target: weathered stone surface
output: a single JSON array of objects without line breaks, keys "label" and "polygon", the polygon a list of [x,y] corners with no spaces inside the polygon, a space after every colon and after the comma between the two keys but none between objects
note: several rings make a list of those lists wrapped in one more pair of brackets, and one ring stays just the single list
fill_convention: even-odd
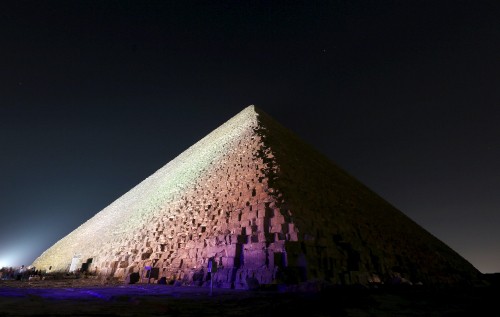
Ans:
[{"label": "weathered stone surface", "polygon": [[201,285],[207,281],[207,260],[213,256],[218,264],[218,271],[212,277],[217,287],[248,288],[248,280],[255,285],[279,281],[292,282],[319,280],[342,284],[390,282],[396,280],[432,284],[469,282],[477,278],[479,272],[463,258],[312,148],[260,110],[250,106],[218,128],[48,249],[32,264],[40,269],[68,270],[74,255],[79,255],[83,262],[90,260],[89,270],[102,275],[125,278],[133,273],[142,274],[146,266],[159,268],[159,278]]}]

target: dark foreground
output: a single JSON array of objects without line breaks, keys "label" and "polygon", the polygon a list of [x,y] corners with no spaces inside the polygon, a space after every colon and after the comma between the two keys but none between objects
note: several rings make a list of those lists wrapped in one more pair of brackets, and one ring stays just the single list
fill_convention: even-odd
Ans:
[{"label": "dark foreground", "polygon": [[365,289],[355,288],[332,288],[320,291],[313,289],[299,291],[292,289],[257,290],[253,291],[243,290],[214,289],[211,296],[209,288],[148,284],[109,284],[47,281],[30,282],[26,281],[0,281],[0,316],[275,316],[382,316],[500,316],[500,290],[496,287],[433,290],[422,287]]}]

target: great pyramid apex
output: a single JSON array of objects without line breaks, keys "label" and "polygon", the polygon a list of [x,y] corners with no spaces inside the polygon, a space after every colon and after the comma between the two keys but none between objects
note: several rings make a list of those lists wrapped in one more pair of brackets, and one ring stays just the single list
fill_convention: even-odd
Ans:
[{"label": "great pyramid apex", "polygon": [[212,277],[207,271],[208,262],[214,260],[219,267],[213,279],[218,287],[245,288],[250,280],[263,284],[278,283],[297,283],[312,280],[319,280],[336,284],[361,284],[403,281],[410,283],[439,284],[471,283],[481,275],[470,263],[406,216],[254,105],[250,105],[234,116],[56,243],[37,258],[32,265],[48,272],[82,269],[99,275],[124,279],[131,274],[142,274],[148,266],[153,278],[179,279],[187,284],[201,285]]}]

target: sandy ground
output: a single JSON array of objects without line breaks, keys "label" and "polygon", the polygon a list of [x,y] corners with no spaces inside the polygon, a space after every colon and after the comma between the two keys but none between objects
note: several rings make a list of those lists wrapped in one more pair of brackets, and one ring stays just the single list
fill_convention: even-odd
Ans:
[{"label": "sandy ground", "polygon": [[129,284],[106,282],[89,279],[73,279],[50,281],[0,281],[0,316],[276,316],[370,316],[500,316],[500,310],[496,306],[500,293],[499,288],[484,288],[461,290],[431,290],[420,288],[392,289],[356,289],[352,288],[300,291],[291,289],[281,290],[260,290],[256,291],[242,290],[214,289],[211,296],[209,288],[150,284]]}]

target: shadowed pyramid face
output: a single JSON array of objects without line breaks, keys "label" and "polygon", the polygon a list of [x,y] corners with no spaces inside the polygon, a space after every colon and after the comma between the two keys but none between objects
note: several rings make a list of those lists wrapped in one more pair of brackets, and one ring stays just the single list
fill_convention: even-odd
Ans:
[{"label": "shadowed pyramid face", "polygon": [[216,259],[217,272],[213,280],[221,287],[245,287],[257,283],[285,282],[290,283],[311,280],[321,280],[340,284],[369,283],[391,280],[431,283],[453,283],[475,279],[478,272],[465,260],[393,207],[350,176],[259,109],[249,106],[132,189],[44,252],[32,265],[40,269],[62,271],[80,268],[103,275],[124,278],[132,273],[142,273],[148,265],[156,278],[181,279],[188,283],[201,284],[207,280],[207,265],[210,258]]}]

